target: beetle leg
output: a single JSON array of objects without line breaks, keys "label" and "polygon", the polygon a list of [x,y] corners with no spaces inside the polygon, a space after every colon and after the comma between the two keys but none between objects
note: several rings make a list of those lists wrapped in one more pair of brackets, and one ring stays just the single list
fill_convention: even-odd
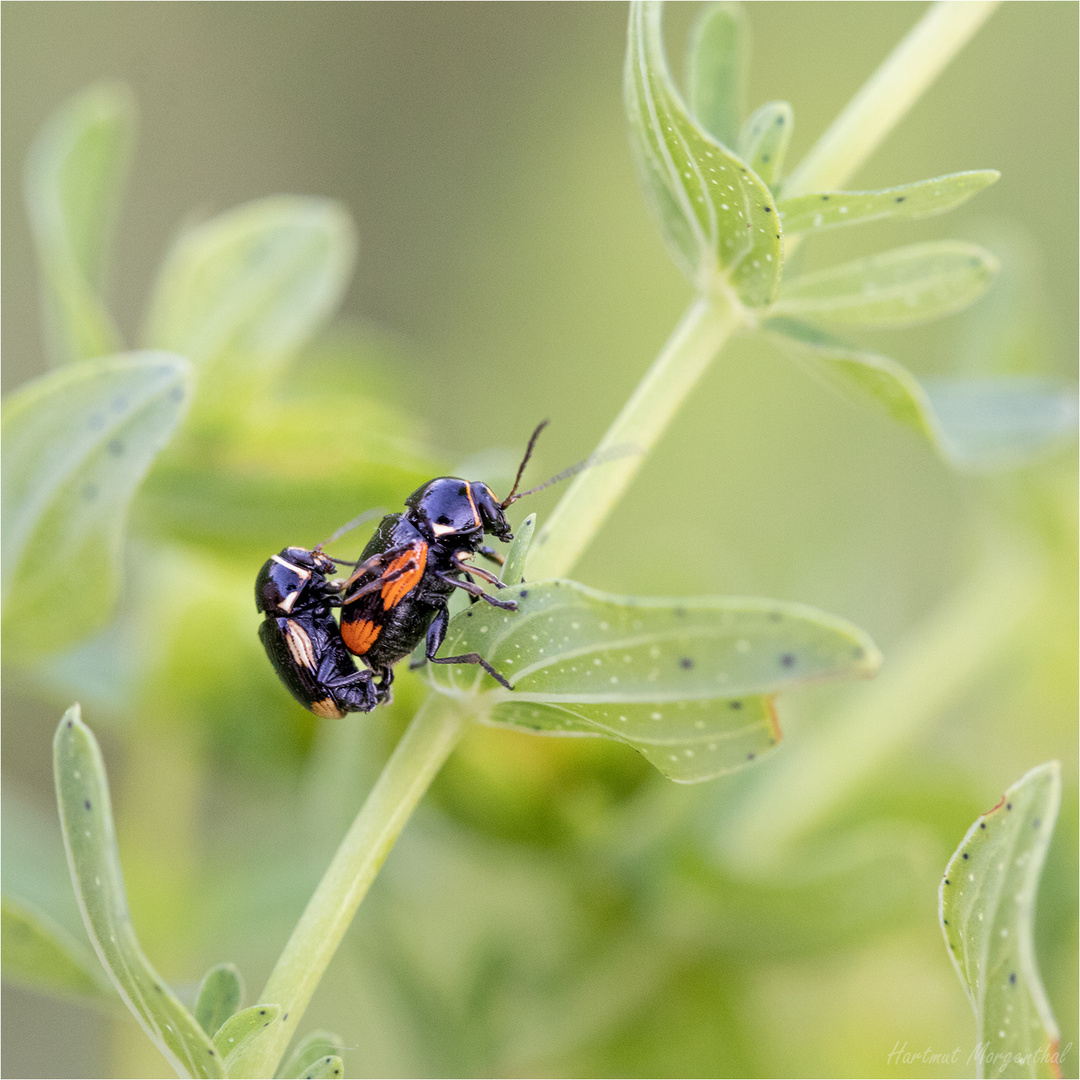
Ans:
[{"label": "beetle leg", "polygon": [[342,591],[348,588],[366,574],[378,569],[414,546],[411,542],[394,546],[369,558],[365,562],[358,564],[348,578]]},{"label": "beetle leg", "polygon": [[477,599],[483,599],[493,606],[505,610],[517,611],[518,607],[517,603],[513,601],[500,601],[484,591],[481,587],[469,581],[463,581],[445,573],[437,572],[436,576],[441,580],[465,591]]},{"label": "beetle leg", "polygon": [[442,664],[471,663],[480,665],[489,674],[507,689],[512,690],[512,685],[476,652],[448,657],[437,657],[435,654],[445,638],[449,617],[448,607],[443,606],[437,613],[428,629],[425,648],[426,658],[429,662]]},{"label": "beetle leg", "polygon": [[455,568],[467,574],[475,575],[500,589],[507,587],[495,575],[484,569],[476,567],[466,563],[458,554],[454,554],[452,561]]},{"label": "beetle leg", "polygon": [[505,565],[505,559],[503,555],[488,545],[482,545],[477,550],[479,554],[500,566]]},{"label": "beetle leg", "polygon": [[373,580],[348,596],[341,599],[340,604],[344,606],[352,603],[358,599],[373,592],[380,591],[384,586],[397,580],[408,572],[415,572],[409,567],[404,567]]}]

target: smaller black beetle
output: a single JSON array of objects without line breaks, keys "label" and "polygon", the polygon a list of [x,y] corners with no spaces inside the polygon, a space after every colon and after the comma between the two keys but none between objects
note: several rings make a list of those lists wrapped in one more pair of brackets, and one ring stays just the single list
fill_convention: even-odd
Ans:
[{"label": "smaller black beetle", "polygon": [[370,670],[358,670],[343,642],[330,607],[340,603],[340,584],[326,580],[334,571],[336,561],[317,548],[287,547],[264,564],[255,581],[256,608],[266,616],[259,628],[259,636],[276,673],[298,702],[321,717],[340,718],[350,712],[370,712],[388,696],[388,686],[377,686]]}]

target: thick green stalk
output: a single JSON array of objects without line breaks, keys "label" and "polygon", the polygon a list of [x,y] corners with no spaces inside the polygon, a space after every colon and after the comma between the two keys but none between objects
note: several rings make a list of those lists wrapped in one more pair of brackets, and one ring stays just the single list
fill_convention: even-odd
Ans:
[{"label": "thick green stalk", "polygon": [[932,6],[845,107],[783,185],[784,198],[838,188],[854,174],[997,7],[999,0],[944,0]]},{"label": "thick green stalk", "polygon": [[284,1019],[230,1070],[231,1077],[265,1077],[272,1076],[319,982],[351,922],[358,907],[413,810],[466,729],[477,699],[464,703],[444,695],[432,694],[420,708],[347,834],[291,936],[258,1000],[281,1005]]},{"label": "thick green stalk", "polygon": [[744,325],[745,313],[736,303],[721,296],[696,299],[673,334],[597,447],[597,454],[619,447],[632,448],[632,452],[578,474],[533,543],[527,562],[526,579],[539,580],[565,576],[593,538],[680,407],[729,337]]}]

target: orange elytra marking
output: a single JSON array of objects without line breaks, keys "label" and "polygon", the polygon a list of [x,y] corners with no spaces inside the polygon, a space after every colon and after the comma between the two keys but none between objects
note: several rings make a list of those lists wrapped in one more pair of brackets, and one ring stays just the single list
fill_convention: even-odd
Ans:
[{"label": "orange elytra marking", "polygon": [[383,577],[400,570],[400,576],[385,585],[381,591],[384,610],[388,610],[398,604],[416,585],[422,577],[426,565],[427,545],[421,543],[411,550],[403,554],[390,563],[384,572]]},{"label": "orange elytra marking", "polygon": [[343,620],[340,627],[341,637],[351,652],[356,655],[363,655],[370,649],[377,639],[381,631],[381,626],[369,620],[360,619],[354,622],[347,622]]}]

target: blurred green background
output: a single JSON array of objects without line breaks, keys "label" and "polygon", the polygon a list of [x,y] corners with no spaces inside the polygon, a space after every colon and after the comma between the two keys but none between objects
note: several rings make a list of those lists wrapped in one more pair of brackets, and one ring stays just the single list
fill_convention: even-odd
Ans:
[{"label": "blurred green background", "polygon": [[[814,604],[865,626],[886,653],[886,680],[987,557],[985,618],[953,638],[962,677],[893,704],[911,725],[868,765],[859,744],[821,776],[823,830],[798,837],[799,805],[759,808],[771,775],[834,716],[858,716],[861,688],[810,691],[780,703],[786,743],[751,772],[691,789],[667,784],[624,746],[475,731],[458,751],[390,859],[304,1022],[342,1032],[347,1075],[939,1075],[942,1067],[889,1061],[897,1045],[961,1052],[954,1075],[964,1075],[975,1024],[936,927],[937,878],[970,822],[1031,765],[1061,757],[1067,791],[1039,902],[1039,957],[1063,1033],[1065,1076],[1077,1076],[1076,470],[1072,451],[1007,476],[952,475],[912,434],[819,388],[767,343],[743,338],[725,351],[574,575],[595,587],[626,593],[763,595]],[[539,479],[588,453],[691,299],[647,217],[632,174],[620,97],[626,9],[617,4],[6,4],[2,7],[4,392],[46,370],[20,173],[32,135],[66,97],[106,75],[131,85],[143,118],[116,250],[111,299],[122,328],[134,339],[156,265],[180,225],[275,191],[336,197],[351,209],[361,236],[358,268],[337,328],[318,345],[386,424],[397,423],[411,450],[399,476],[387,470],[378,499],[404,498],[424,469],[455,468],[492,448],[519,448],[539,418],[552,417],[531,472]],[[342,483],[303,535],[270,527],[225,545],[192,535],[134,559],[125,615],[161,648],[136,688],[85,684],[87,666],[9,673],[4,689],[5,862],[29,846],[45,879],[62,854],[53,820],[50,739],[61,710],[76,695],[104,741],[135,923],[155,965],[178,986],[193,986],[213,961],[237,961],[253,996],[423,688],[403,673],[394,709],[318,727],[277,688],[255,640],[249,585],[264,555],[288,542],[312,543],[365,506],[373,481],[357,476],[355,495]],[[1027,352],[1013,363],[1072,379],[1077,351],[1077,7],[1068,3],[1004,4],[852,183],[872,188],[968,168],[997,167],[1002,181],[948,217],[831,234],[801,249],[809,266],[938,235],[977,239],[1004,256],[1019,250],[1035,305]],[[750,4],[754,46],[750,104],[783,97],[795,106],[794,162],[924,9],[916,4]],[[5,1076],[159,1075],[163,1066],[134,1024],[4,986]],[[966,315],[866,340],[923,374],[959,370],[964,322],[990,310],[993,294]],[[797,837],[784,860],[748,859],[728,829]],[[672,5],[665,19],[675,68],[695,5]],[[139,520],[151,535],[157,505],[149,488]],[[545,513],[554,491],[518,509]],[[993,588],[1014,579],[1025,603]],[[327,408],[327,439],[344,420]]]}]

